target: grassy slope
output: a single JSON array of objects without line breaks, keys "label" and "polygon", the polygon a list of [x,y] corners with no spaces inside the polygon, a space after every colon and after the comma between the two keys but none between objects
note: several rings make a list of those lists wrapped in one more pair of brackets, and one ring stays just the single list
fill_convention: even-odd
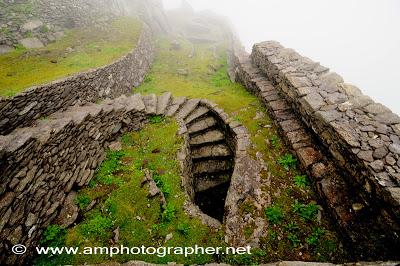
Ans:
[{"label": "grassy slope", "polygon": [[[9,53],[0,56],[0,96],[12,96],[28,87],[41,84],[82,71],[108,64],[114,61],[134,48],[141,31],[141,24],[138,20],[130,18],[119,18],[108,28],[101,31],[92,28],[76,29],[67,31],[64,38],[43,48],[26,50],[27,49],[17,49]],[[74,48],[73,52],[68,53],[66,48]],[[55,60],[58,63],[51,63]]]},{"label": "grassy slope", "polygon": [[[261,248],[253,251],[253,256],[223,256],[218,258],[209,256],[190,257],[186,259],[181,256],[168,256],[164,258],[153,256],[115,257],[110,260],[123,261],[136,259],[160,263],[174,261],[187,264],[217,261],[229,263],[233,265],[248,265],[283,260],[342,261],[343,255],[335,234],[329,228],[324,216],[318,221],[314,195],[305,177],[295,177],[301,174],[295,164],[287,170],[278,162],[287,154],[287,150],[277,136],[277,131],[268,117],[264,108],[256,97],[247,92],[243,86],[230,83],[226,73],[227,67],[224,47],[219,47],[218,58],[214,58],[212,50],[208,45],[196,45],[196,56],[189,59],[190,45],[182,39],[183,49],[178,51],[170,51],[170,40],[164,39],[158,41],[158,55],[152,69],[143,85],[135,89],[135,92],[160,94],[165,91],[170,91],[176,96],[185,96],[209,99],[217,103],[233,117],[244,124],[250,131],[254,145],[249,152],[254,156],[259,151],[271,174],[271,186],[262,188],[271,192],[273,206],[265,209],[265,217],[271,221],[270,229],[261,240]],[[123,154],[110,153],[108,159],[103,163],[91,185],[79,193],[78,202],[83,209],[95,198],[100,202],[95,209],[86,214],[82,222],[68,231],[66,235],[62,232],[55,237],[45,237],[44,245],[61,242],[69,246],[110,246],[109,240],[115,228],[120,227],[120,244],[131,246],[163,246],[165,237],[169,233],[173,233],[173,238],[165,245],[170,246],[190,246],[196,244],[203,246],[223,246],[223,232],[212,232],[196,219],[189,219],[182,209],[183,194],[179,186],[178,166],[175,160],[175,155],[180,143],[176,136],[177,127],[174,123],[164,122],[148,126],[141,132],[122,137],[124,143]],[[140,188],[140,182],[143,178],[142,165],[161,175],[161,189],[170,193],[167,200],[173,204],[176,210],[174,218],[169,222],[165,223],[163,211],[155,201],[146,201],[146,191]],[[79,256],[73,257],[57,257],[58,262],[81,263],[85,262],[94,263],[109,260],[107,256]],[[254,211],[254,207],[244,202],[240,207],[243,215]],[[187,69],[190,74],[186,77],[177,75],[176,71],[181,68]],[[250,236],[254,228],[249,227],[242,233]],[[51,265],[54,261],[42,257],[40,261]],[[144,217],[144,221],[137,220],[137,216]],[[151,153],[156,149],[160,149],[159,153]]]}]

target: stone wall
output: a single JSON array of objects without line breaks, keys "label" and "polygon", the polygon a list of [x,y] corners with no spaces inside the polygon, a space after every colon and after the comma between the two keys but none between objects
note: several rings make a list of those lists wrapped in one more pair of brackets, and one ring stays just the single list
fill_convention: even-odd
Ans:
[{"label": "stone wall", "polygon": [[[199,218],[206,224],[215,228],[221,227],[221,223],[203,213],[193,202],[193,182],[189,132],[186,125],[190,122],[185,118],[199,116],[198,110],[207,107],[220,121],[221,125],[229,132],[235,154],[235,168],[226,203],[226,221],[227,235],[230,242],[238,235],[238,230],[244,228],[252,220],[241,221],[237,206],[241,200],[258,190],[257,180],[252,180],[255,175],[259,174],[254,168],[243,162],[247,157],[246,149],[250,144],[249,136],[246,129],[237,122],[232,121],[225,112],[216,105],[206,100],[195,99],[191,100],[181,99],[175,100],[169,92],[158,97],[154,95],[142,96],[138,94],[127,97],[123,95],[114,100],[109,99],[101,104],[90,103],[84,106],[71,106],[67,110],[54,113],[45,120],[39,120],[35,126],[15,129],[12,133],[0,137],[0,214],[2,218],[0,225],[1,251],[0,263],[9,265],[17,263],[21,264],[29,259],[45,228],[52,223],[58,223],[65,227],[72,225],[78,217],[74,201],[76,191],[88,184],[105,155],[105,150],[114,144],[117,137],[126,132],[140,130],[147,122],[147,117],[151,115],[161,115],[174,116],[180,124],[179,134],[184,136],[184,144],[177,157],[181,166],[182,184],[187,192],[187,201],[184,207],[188,214]],[[17,244],[22,244],[29,248],[25,255],[17,257],[11,254],[11,247]],[[254,202],[260,199],[254,196]]]},{"label": "stone wall", "polygon": [[0,47],[4,47],[12,48],[18,44],[25,44],[24,39],[34,39],[43,46],[63,36],[63,30],[76,27],[95,26],[101,28],[110,23],[115,16],[121,14],[117,1],[101,0],[91,0],[87,1],[79,0],[2,0],[0,3]]},{"label": "stone wall", "polygon": [[[2,217],[0,228],[2,263],[15,264],[17,257],[10,255],[11,246],[19,242],[31,248],[37,244],[42,232],[57,216],[60,208],[70,192],[88,184],[94,174],[96,168],[104,158],[107,145],[123,132],[140,129],[146,121],[144,107],[139,104],[137,98],[131,99],[130,103],[123,104],[122,100],[100,105],[91,104],[83,107],[72,107],[65,112],[52,114],[48,120],[39,121],[35,127],[18,129],[6,136],[0,136],[0,155],[1,189],[0,212]],[[18,258],[19,264],[24,260],[23,256]]]},{"label": "stone wall", "polygon": [[399,123],[399,118],[384,106],[375,103],[353,86],[344,83],[341,77],[316,63],[299,55],[291,49],[285,49],[276,42],[268,42],[255,45],[252,55],[247,54],[237,41],[233,40],[232,50],[229,54],[230,67],[229,72],[232,80],[241,82],[262,100],[278,127],[284,139],[298,157],[302,167],[310,176],[321,201],[331,215],[342,235],[349,251],[358,259],[398,258],[399,238]]},{"label": "stone wall", "polygon": [[108,98],[114,98],[131,91],[133,87],[140,85],[152,62],[154,53],[151,32],[145,25],[136,47],[132,51],[115,62],[109,65],[78,74],[37,87],[32,87],[12,98],[0,98],[0,134],[7,134],[16,128],[31,125],[36,120],[40,118],[45,117],[61,109],[65,109],[72,105],[96,101]]}]

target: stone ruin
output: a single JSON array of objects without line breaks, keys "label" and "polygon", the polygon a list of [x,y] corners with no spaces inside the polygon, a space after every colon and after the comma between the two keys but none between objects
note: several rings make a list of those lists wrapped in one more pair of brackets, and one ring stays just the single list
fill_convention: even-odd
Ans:
[{"label": "stone ruin", "polygon": [[[105,155],[105,151],[118,137],[127,132],[141,129],[152,115],[174,116],[180,126],[179,132],[185,140],[178,157],[181,166],[182,186],[188,195],[184,210],[190,215],[200,218],[203,223],[214,228],[224,227],[227,243],[236,246],[250,245],[256,248],[263,232],[269,225],[260,216],[242,217],[238,211],[239,202],[251,201],[258,213],[262,213],[269,197],[259,188],[267,181],[259,176],[264,166],[262,161],[249,157],[246,150],[251,145],[248,131],[214,104],[205,99],[174,98],[171,94],[141,96],[137,94],[127,97],[132,87],[141,84],[154,56],[152,33],[156,31],[169,31],[153,19],[153,25],[145,28],[135,49],[113,64],[30,89],[12,98],[0,99],[0,171],[1,175],[0,212],[2,219],[0,225],[1,249],[0,264],[29,263],[31,252],[18,258],[9,253],[11,245],[21,243],[31,247],[37,244],[44,229],[67,213],[72,214],[67,222],[72,225],[75,216],[68,206],[78,189],[88,184]],[[275,42],[266,42],[255,45],[251,55],[245,52],[236,38],[232,37],[229,54],[230,78],[241,83],[261,100],[274,120],[287,144],[299,159],[303,170],[310,176],[321,205],[327,210],[349,253],[357,260],[400,260],[400,235],[400,118],[384,106],[375,102],[355,87],[344,82],[340,76],[324,67]],[[198,34],[207,36],[206,23],[196,16],[189,18],[197,28]],[[239,233],[250,223],[256,224],[256,229],[248,239]],[[151,6],[159,6],[159,1],[153,1],[144,15],[152,20],[154,13]],[[304,262],[282,262],[270,265],[310,265]],[[123,1],[113,1],[114,7],[123,8]],[[396,265],[395,262],[379,263],[375,261],[373,265]],[[125,265],[147,265],[142,262],[130,262]],[[203,36],[193,41],[211,41]],[[36,27],[38,22],[26,26]],[[93,104],[100,100],[106,100],[100,104]]]}]

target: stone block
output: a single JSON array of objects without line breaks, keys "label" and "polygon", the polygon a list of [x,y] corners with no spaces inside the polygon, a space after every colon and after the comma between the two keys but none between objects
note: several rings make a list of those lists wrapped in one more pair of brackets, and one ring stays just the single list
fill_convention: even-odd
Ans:
[{"label": "stone block", "polygon": [[307,147],[299,149],[296,152],[299,159],[301,163],[306,169],[311,165],[316,163],[321,159],[321,155],[317,150],[312,147]]}]

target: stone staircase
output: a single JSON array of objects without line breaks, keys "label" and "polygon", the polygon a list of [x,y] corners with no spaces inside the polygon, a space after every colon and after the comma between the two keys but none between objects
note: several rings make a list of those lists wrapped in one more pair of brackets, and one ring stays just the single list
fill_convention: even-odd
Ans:
[{"label": "stone staircase", "polygon": [[231,138],[230,133],[223,128],[223,122],[217,113],[212,111],[203,100],[197,99],[188,99],[184,97],[173,98],[170,93],[166,93],[158,97],[153,94],[142,97],[147,113],[155,115],[164,115],[175,118],[180,121],[186,126],[189,139],[189,148],[191,153],[193,182],[195,197],[195,202],[202,211],[222,222],[223,218],[225,200],[233,171],[234,163],[234,155]]}]

